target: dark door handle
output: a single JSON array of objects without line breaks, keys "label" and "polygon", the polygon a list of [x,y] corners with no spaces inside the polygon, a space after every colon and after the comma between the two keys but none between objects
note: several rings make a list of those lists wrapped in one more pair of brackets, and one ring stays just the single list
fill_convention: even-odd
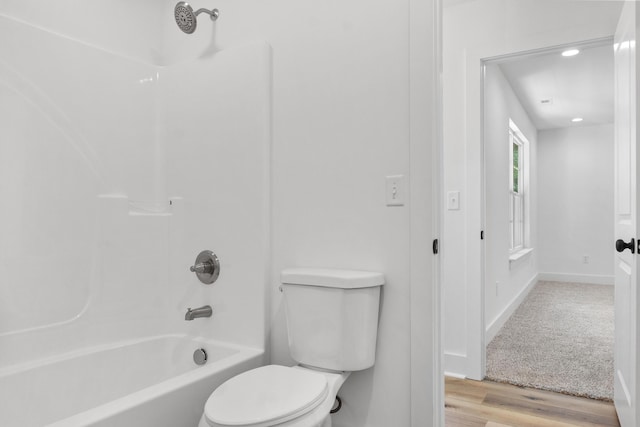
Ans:
[{"label": "dark door handle", "polygon": [[631,253],[635,253],[635,240],[633,237],[629,243],[625,243],[623,240],[619,239],[616,242],[616,249],[618,252],[622,252],[626,249],[630,249]]}]

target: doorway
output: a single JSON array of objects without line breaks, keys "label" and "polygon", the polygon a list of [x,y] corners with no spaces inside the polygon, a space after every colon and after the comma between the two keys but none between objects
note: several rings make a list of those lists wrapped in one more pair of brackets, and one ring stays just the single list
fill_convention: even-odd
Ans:
[{"label": "doorway", "polygon": [[[451,192],[459,192],[458,209],[444,209],[442,262],[444,311],[444,371],[479,380],[484,377],[483,351],[486,328],[484,305],[477,303],[485,299],[483,249],[484,213],[481,208],[484,189],[482,166],[482,111],[481,65],[484,58],[500,59],[521,52],[535,53],[550,46],[568,45],[580,40],[596,40],[611,37],[615,30],[621,9],[620,2],[564,2],[528,0],[484,0],[463,2],[444,8],[443,33],[444,138],[444,191],[446,197]],[[575,16],[581,16],[577,22]]]},{"label": "doorway", "polygon": [[614,219],[611,207],[614,203],[614,86],[613,39],[607,38],[595,42],[571,44],[533,53],[517,54],[483,62],[485,213],[485,290],[484,295],[486,359],[486,378],[496,381],[606,400],[613,399],[613,263]]},{"label": "doorway", "polygon": [[445,201],[442,262],[443,274],[444,371],[450,374],[479,380],[484,378],[485,370],[484,350],[489,319],[484,304],[479,304],[491,290],[484,281],[486,264],[483,258],[485,223],[488,213],[479,208],[486,187],[483,181],[481,136],[483,123],[481,114],[482,96],[480,65],[485,58],[505,58],[516,52],[536,53],[551,46],[569,45],[581,40],[602,40],[614,34],[622,6],[622,2],[570,2],[495,0],[445,2],[443,23],[444,35],[444,130],[444,188]]}]

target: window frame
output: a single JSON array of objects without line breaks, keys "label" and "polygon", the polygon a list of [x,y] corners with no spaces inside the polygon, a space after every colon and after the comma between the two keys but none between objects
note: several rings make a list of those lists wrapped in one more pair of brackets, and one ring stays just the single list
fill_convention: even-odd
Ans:
[{"label": "window frame", "polygon": [[[527,217],[525,208],[526,196],[525,190],[526,186],[526,175],[524,167],[528,141],[510,118],[509,123],[509,213],[509,232],[510,254],[521,251],[527,247],[525,238]],[[517,147],[517,165],[514,161],[514,147]],[[517,181],[513,178],[517,176]]]}]

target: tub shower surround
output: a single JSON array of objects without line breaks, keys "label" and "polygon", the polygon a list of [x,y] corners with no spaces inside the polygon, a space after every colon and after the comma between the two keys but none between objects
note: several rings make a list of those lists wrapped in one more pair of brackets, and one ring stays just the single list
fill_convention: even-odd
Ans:
[{"label": "tub shower surround", "polygon": [[[239,372],[262,364],[265,345],[266,289],[268,262],[270,107],[270,48],[259,41],[164,65],[115,50],[6,15],[0,9],[0,38],[13,42],[0,44],[0,201],[0,393],[0,426],[119,426],[148,425],[175,426],[193,418],[195,426],[207,396],[216,385]],[[210,249],[220,257],[221,273],[215,284],[203,285],[189,269],[199,251]],[[185,322],[187,307],[213,306],[212,316]],[[191,356],[199,347],[208,348],[208,363],[197,367]],[[168,416],[167,402],[171,400],[171,411],[181,418]]]}]

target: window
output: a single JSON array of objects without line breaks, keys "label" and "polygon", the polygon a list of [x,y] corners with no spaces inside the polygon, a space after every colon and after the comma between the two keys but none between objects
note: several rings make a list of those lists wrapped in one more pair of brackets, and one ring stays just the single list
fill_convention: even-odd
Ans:
[{"label": "window", "polygon": [[527,141],[514,123],[510,120],[509,130],[510,160],[510,184],[509,188],[510,200],[510,249],[512,253],[524,249],[525,245],[525,180],[524,167]]}]

